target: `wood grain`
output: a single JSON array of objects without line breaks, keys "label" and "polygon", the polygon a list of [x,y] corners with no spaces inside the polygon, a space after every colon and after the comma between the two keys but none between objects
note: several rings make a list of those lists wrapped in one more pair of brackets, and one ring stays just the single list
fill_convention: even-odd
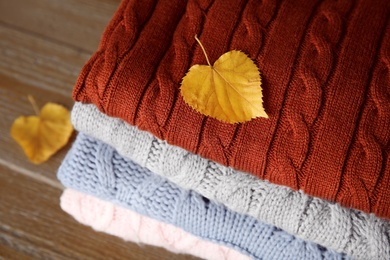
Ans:
[{"label": "wood grain", "polygon": [[[46,102],[55,102],[63,105],[70,109],[73,104],[71,93],[79,72],[90,55],[71,48],[71,47],[40,38],[33,34],[28,34],[0,23],[0,36],[2,40],[0,43],[0,71],[0,113],[4,116],[0,123],[0,142],[5,149],[0,149],[0,162],[6,162],[8,166],[14,169],[19,167],[19,172],[33,176],[43,178],[48,178],[52,180],[56,180],[55,173],[66,152],[70,145],[68,146],[46,163],[39,166],[34,165],[28,162],[22,151],[10,137],[9,130],[14,119],[21,115],[28,115],[33,114],[32,108],[27,99],[27,95],[32,95],[36,100],[39,106],[43,106]],[[45,183],[50,183],[49,179]]]},{"label": "wood grain", "polygon": [[42,89],[57,93],[67,97],[71,97],[71,91],[79,73],[83,65],[88,59],[90,55],[60,44],[51,42],[19,31],[1,24],[0,25],[0,53],[1,57],[0,62],[0,73],[31,85],[36,86]]},{"label": "wood grain", "polygon": [[84,51],[90,53],[95,51],[101,36],[105,27],[119,5],[120,0],[11,0],[0,0],[0,20],[4,23],[44,39],[49,39],[72,47],[76,50]]}]

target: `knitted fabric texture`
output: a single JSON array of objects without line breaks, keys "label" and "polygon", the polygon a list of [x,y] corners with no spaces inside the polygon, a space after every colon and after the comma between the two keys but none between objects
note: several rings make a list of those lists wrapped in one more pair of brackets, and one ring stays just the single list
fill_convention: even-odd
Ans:
[{"label": "knitted fabric texture", "polygon": [[[74,100],[86,103],[94,103],[106,114],[117,117],[152,133],[159,138],[220,163],[249,173],[277,184],[281,184],[306,193],[390,219],[390,97],[389,93],[390,65],[390,26],[389,22],[390,0],[369,1],[365,0],[283,0],[251,1],[231,0],[228,5],[225,0],[180,0],[142,1],[124,0],[104,33],[99,49],[83,69],[73,92]],[[183,100],[179,92],[181,80],[193,64],[207,64],[202,50],[193,38],[199,36],[212,63],[227,50],[240,49],[250,56],[259,67],[262,74],[264,105],[270,119],[259,118],[243,124],[229,125],[195,112]]]},{"label": "knitted fabric texture", "polygon": [[249,216],[232,212],[222,205],[209,200],[192,191],[188,191],[180,188],[161,177],[120,156],[113,148],[92,138],[79,134],[75,143],[60,167],[58,177],[65,186],[89,194],[135,211],[141,214],[178,227],[190,233],[203,239],[219,243],[235,249],[256,259],[343,259],[342,255],[312,243],[294,237],[275,227],[264,224]]},{"label": "knitted fabric texture", "polygon": [[95,197],[75,191],[71,189],[66,189],[61,196],[61,208],[82,224],[90,226],[96,230],[110,234],[121,238],[127,241],[155,246],[162,247],[172,252],[182,254],[189,254],[206,259],[215,260],[251,260],[248,256],[242,254],[230,248],[200,239],[174,226],[157,221],[139,214],[130,210],[117,206],[110,202],[101,200]]},{"label": "knitted fabric texture", "polygon": [[194,190],[209,199],[222,203],[232,210],[241,213],[250,215],[263,222],[273,225],[308,241],[312,241],[326,247],[364,259],[375,259],[382,255],[390,256],[390,223],[385,220],[376,218],[373,214],[368,214],[355,210],[347,209],[320,199],[305,195],[300,191],[296,191],[261,180],[245,173],[228,168],[169,144],[156,138],[148,132],[141,131],[119,119],[109,117],[98,110],[96,106],[77,103],[73,107],[71,120],[76,129],[94,137],[114,147],[121,155],[130,159],[153,172],[166,178],[181,187]]}]

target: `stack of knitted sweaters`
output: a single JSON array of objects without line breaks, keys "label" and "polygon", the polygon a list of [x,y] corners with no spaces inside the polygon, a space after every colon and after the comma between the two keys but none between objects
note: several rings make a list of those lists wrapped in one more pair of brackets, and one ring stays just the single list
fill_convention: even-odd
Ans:
[{"label": "stack of knitted sweaters", "polygon": [[[144,0],[123,0],[104,33],[99,48],[84,67],[74,89],[73,96],[76,102],[72,111],[72,123],[80,133],[58,171],[58,178],[67,187],[61,198],[61,207],[82,223],[130,241],[160,246],[174,252],[190,254],[208,259],[390,259],[390,1],[344,0],[252,0]],[[202,50],[195,40],[195,34],[201,39],[212,63],[224,52],[236,49],[244,51],[261,70],[264,106],[269,118],[257,118],[245,123],[228,124],[198,113],[187,105],[180,94],[180,82],[193,64],[207,64]]]}]

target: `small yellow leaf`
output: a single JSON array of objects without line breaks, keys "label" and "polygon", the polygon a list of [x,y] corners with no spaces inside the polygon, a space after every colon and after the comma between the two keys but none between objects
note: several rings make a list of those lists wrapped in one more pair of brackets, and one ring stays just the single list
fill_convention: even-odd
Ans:
[{"label": "small yellow leaf", "polygon": [[30,161],[36,164],[40,164],[48,159],[56,152],[65,145],[66,145],[73,131],[73,127],[70,121],[70,114],[68,110],[62,106],[54,103],[47,103],[41,110],[38,116],[19,116],[14,122],[11,128],[11,135],[14,139],[23,149]]},{"label": "small yellow leaf", "polygon": [[227,123],[235,123],[249,121],[254,118],[259,117],[263,117],[268,118],[263,106],[260,72],[254,62],[243,52],[234,50],[224,54],[211,66],[206,53],[198,38],[194,37],[199,43],[205,55],[209,65],[195,65],[191,67],[189,71],[183,79],[181,87],[181,94],[185,102],[195,110],[205,115],[213,117]]}]

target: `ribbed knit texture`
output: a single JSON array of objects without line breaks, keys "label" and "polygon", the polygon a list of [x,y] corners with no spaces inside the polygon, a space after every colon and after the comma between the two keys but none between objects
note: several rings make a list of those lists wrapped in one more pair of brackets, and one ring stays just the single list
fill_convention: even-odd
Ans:
[{"label": "ribbed knit texture", "polygon": [[92,227],[96,230],[117,236],[127,241],[155,246],[162,247],[174,253],[189,254],[206,259],[213,260],[250,260],[249,256],[244,255],[228,247],[200,239],[174,226],[146,217],[135,212],[118,206],[110,202],[101,200],[95,197],[70,189],[66,189],[61,196],[61,208],[81,223]]},{"label": "ribbed knit texture", "polygon": [[[390,47],[389,0],[339,0],[287,0],[281,1],[231,0],[228,5],[225,0],[176,0],[146,1],[124,0],[104,33],[99,49],[83,69],[73,92],[75,100],[88,103],[93,102],[104,112],[111,116],[119,117],[152,133],[159,138],[218,162],[309,194],[384,217],[390,218],[390,97],[389,93]],[[179,93],[180,82],[192,64],[206,64],[206,60],[193,35],[199,35],[212,63],[227,50],[239,49],[248,54],[259,67],[262,74],[264,105],[270,119],[261,118],[242,124],[230,125],[197,113],[186,104]]]},{"label": "ribbed knit texture", "polygon": [[272,226],[264,224],[249,216],[232,212],[222,205],[209,200],[192,191],[188,191],[180,188],[161,177],[120,156],[112,147],[80,133],[76,141],[60,167],[58,174],[58,178],[65,186],[117,204],[135,211],[141,214],[178,227],[203,239],[217,242],[233,248],[256,259],[340,259],[344,256],[310,242],[306,242]]},{"label": "ribbed knit texture", "polygon": [[156,138],[148,132],[141,131],[119,119],[109,117],[98,110],[96,106],[76,103],[72,111],[72,122],[76,129],[94,137],[114,147],[121,155],[131,159],[138,164],[166,178],[181,187],[194,190],[209,199],[222,203],[233,211],[250,215],[263,222],[273,225],[301,238],[352,255],[368,259],[375,259],[382,255],[390,256],[390,223],[383,219],[378,219],[372,214],[368,214],[355,210],[344,208],[330,202],[306,195],[302,192],[269,183],[242,172],[231,169],[209,160],[200,157],[176,146],[172,146]]}]

